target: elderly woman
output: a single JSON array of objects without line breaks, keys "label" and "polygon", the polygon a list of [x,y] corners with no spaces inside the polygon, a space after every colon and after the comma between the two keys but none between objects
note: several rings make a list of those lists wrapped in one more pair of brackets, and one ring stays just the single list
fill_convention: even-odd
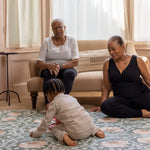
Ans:
[{"label": "elderly woman", "polygon": [[[77,72],[75,68],[74,67],[78,65],[78,61],[79,55],[77,42],[73,37],[65,35],[66,26],[64,25],[64,21],[61,19],[57,18],[52,21],[51,26],[52,27],[53,35],[50,37],[46,38],[41,46],[39,56],[37,63],[41,71],[41,77],[45,78],[44,79],[44,83],[43,88],[44,88],[48,80],[53,78],[57,78],[61,79],[65,87],[65,94],[69,94],[72,88],[73,82],[77,74]],[[46,103],[47,105],[48,101],[46,95],[44,93]]]},{"label": "elderly woman", "polygon": [[[150,85],[150,74],[144,62],[140,57],[133,55],[129,55],[124,52],[124,43],[121,37],[119,36],[114,36],[109,39],[108,43],[108,47],[109,53],[111,56],[111,58],[107,59],[104,64],[103,71],[104,79],[102,95],[101,100],[101,108],[102,112],[110,116],[115,117],[125,118],[138,117],[150,117],[150,90],[148,86],[146,85]],[[111,88],[113,91],[114,97],[108,98]],[[100,111],[100,107],[98,107],[93,109],[93,111]],[[145,82],[142,81],[144,80]]]}]

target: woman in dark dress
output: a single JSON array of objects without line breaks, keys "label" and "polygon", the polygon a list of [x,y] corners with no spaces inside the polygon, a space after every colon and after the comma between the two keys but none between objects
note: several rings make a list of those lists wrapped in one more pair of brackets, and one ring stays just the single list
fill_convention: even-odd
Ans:
[{"label": "woman in dark dress", "polygon": [[[111,56],[111,58],[107,59],[104,64],[103,71],[104,80],[103,83],[103,88],[101,100],[101,108],[99,107],[93,109],[93,111],[98,111],[102,110],[102,112],[112,117],[126,118],[137,117],[150,117],[150,90],[148,86],[146,85],[150,85],[150,74],[146,65],[142,58],[134,55],[130,55],[125,53],[124,48],[124,43],[121,37],[119,36],[114,36],[109,39],[108,44],[108,49]],[[108,99],[111,88],[113,91],[114,97]]]}]

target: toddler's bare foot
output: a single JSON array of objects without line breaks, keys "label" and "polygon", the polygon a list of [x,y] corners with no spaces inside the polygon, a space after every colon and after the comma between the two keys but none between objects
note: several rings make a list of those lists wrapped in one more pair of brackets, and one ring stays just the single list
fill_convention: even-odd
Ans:
[{"label": "toddler's bare foot", "polygon": [[76,141],[72,140],[66,133],[63,138],[64,142],[69,146],[76,146],[77,145]]},{"label": "toddler's bare foot", "polygon": [[150,118],[150,111],[146,110],[147,109],[142,109],[142,117],[146,118]]},{"label": "toddler's bare foot", "polygon": [[104,132],[101,130],[99,130],[96,132],[96,136],[100,138],[104,138],[105,136]]}]

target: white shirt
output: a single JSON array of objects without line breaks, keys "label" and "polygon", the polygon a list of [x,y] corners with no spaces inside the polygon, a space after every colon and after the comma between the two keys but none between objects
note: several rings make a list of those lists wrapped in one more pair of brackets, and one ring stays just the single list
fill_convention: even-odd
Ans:
[{"label": "white shirt", "polygon": [[78,45],[76,39],[74,39],[74,38],[70,36],[66,36],[66,40],[64,44],[59,46],[56,46],[53,42],[51,38],[51,37],[46,38],[41,46],[38,60],[40,60],[44,62],[52,63],[56,62],[55,63],[61,64],[69,61],[74,59],[78,59],[79,58],[79,54]]},{"label": "white shirt", "polygon": [[34,133],[34,136],[39,136],[39,138],[42,134],[42,133],[46,132],[54,116],[59,120],[61,121],[65,128],[69,133],[75,134],[85,132],[91,130],[92,127],[93,129],[93,121],[92,119],[82,106],[81,106],[75,98],[69,95],[61,93],[59,93],[50,104],[45,117],[42,122],[38,128]]}]

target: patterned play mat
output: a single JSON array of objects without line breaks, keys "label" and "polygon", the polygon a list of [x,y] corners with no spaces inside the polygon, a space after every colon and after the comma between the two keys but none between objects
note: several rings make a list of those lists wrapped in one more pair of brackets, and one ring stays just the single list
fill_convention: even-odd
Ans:
[{"label": "patterned play mat", "polygon": [[29,136],[30,132],[36,129],[40,123],[42,118],[45,114],[44,112],[40,112],[33,110],[29,111],[27,110],[21,111],[0,111],[0,150],[19,150],[26,149],[36,150],[34,149],[43,150],[100,150],[123,150],[121,149],[128,150],[141,150],[150,149],[150,119],[136,118],[121,119],[115,118],[109,118],[102,113],[96,112],[88,112],[94,120],[95,124],[101,128],[105,133],[106,137],[104,139],[100,139],[96,137],[89,137],[88,139],[82,140],[77,141],[78,146],[74,147],[70,147],[65,145],[61,143],[53,136],[51,132],[44,134],[42,138],[32,138]]}]

